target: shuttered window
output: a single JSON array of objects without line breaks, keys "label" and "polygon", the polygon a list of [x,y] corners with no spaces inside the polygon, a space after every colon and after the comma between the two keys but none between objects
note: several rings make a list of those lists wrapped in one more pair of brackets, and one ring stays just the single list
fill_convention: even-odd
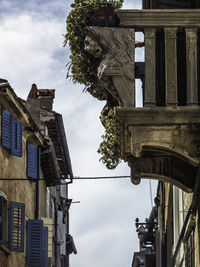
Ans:
[{"label": "shuttered window", "polygon": [[12,148],[11,147],[11,129],[12,121],[12,117],[11,113],[6,110],[2,109],[2,134],[1,138],[2,146],[8,149]]},{"label": "shuttered window", "polygon": [[36,146],[29,143],[27,145],[27,176],[34,179],[39,179],[40,177],[40,148]]},{"label": "shuttered window", "polygon": [[22,252],[24,251],[24,230],[25,210],[25,205],[22,203],[14,202],[10,202],[10,212],[9,231],[9,248],[11,251]]},{"label": "shuttered window", "polygon": [[21,157],[22,155],[22,123],[18,121],[14,120],[12,120],[12,132],[11,137],[12,135],[11,142],[11,154],[17,156]]},{"label": "shuttered window", "polygon": [[12,114],[8,111],[4,109],[2,109],[2,125],[1,123],[2,129],[2,133],[1,140],[2,146],[8,149],[9,149],[10,153],[13,155],[20,157],[22,156],[22,123],[13,119],[12,116]]},{"label": "shuttered window", "polygon": [[43,226],[43,221],[41,220],[28,220],[27,231],[27,255],[26,260],[27,258],[27,264],[34,267],[36,266],[39,267],[48,267],[48,228]]}]

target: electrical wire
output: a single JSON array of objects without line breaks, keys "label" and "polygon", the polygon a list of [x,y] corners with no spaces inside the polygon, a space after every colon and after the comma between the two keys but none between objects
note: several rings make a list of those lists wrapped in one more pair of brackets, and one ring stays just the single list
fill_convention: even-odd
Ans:
[{"label": "electrical wire", "polygon": [[109,176],[95,177],[74,177],[73,180],[83,180],[94,179],[92,180],[97,179],[117,179],[130,178],[130,174],[129,176]]},{"label": "electrical wire", "polygon": [[[119,179],[130,178],[130,174],[129,176],[98,176],[82,177],[75,177],[71,179],[73,180],[89,180],[106,179]],[[29,180],[34,181],[42,181],[47,179],[42,178],[38,179],[28,178],[0,178],[0,182],[1,180],[4,181],[31,181]],[[59,179],[54,179],[57,180],[64,180],[69,178],[57,178]]]}]

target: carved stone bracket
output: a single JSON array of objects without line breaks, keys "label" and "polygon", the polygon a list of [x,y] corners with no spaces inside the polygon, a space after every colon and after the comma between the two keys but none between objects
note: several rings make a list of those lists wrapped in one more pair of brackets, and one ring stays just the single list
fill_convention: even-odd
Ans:
[{"label": "carved stone bracket", "polygon": [[140,183],[141,179],[156,179],[162,181],[167,182],[176,186],[187,192],[191,192],[193,191],[198,168],[190,165],[181,159],[170,156],[153,155],[146,155],[138,159],[131,157],[128,158],[128,163],[131,169],[131,181],[136,185]]},{"label": "carved stone bracket", "polygon": [[134,82],[135,78],[134,71],[134,52],[135,42],[134,29],[121,28],[99,27],[90,26],[86,27],[85,34],[85,50],[95,58],[100,58],[101,60],[97,71],[98,79],[95,91],[98,92],[98,96],[102,95],[105,100],[106,93],[102,91],[108,92],[118,103],[119,106],[128,107],[133,107],[135,102],[134,95],[135,95],[134,90],[135,85]]},{"label": "carved stone bracket", "polygon": [[119,134],[118,138],[122,158],[127,161],[131,169],[131,179],[134,184],[138,184],[142,178],[152,179],[156,179],[169,182],[188,192],[192,191],[194,187],[196,177],[197,169],[200,163],[200,134],[200,111],[199,107],[175,107],[155,108],[116,108],[116,115],[119,122]]}]

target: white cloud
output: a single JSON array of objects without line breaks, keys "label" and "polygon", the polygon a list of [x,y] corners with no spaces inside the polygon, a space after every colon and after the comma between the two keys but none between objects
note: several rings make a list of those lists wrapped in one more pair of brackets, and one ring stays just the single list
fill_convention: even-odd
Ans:
[{"label": "white cloud", "polygon": [[126,9],[141,9],[142,7],[142,0],[124,0],[123,7],[121,8]]}]

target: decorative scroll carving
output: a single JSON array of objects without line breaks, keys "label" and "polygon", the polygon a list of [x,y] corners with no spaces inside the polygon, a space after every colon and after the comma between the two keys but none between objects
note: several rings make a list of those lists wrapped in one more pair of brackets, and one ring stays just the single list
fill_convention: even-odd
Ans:
[{"label": "decorative scroll carving", "polygon": [[85,39],[85,50],[95,58],[102,58],[97,71],[98,79],[99,79],[95,87],[96,97],[103,100],[106,96],[108,94],[102,91],[106,91],[110,95],[117,101],[120,106],[128,107],[134,106],[134,48],[135,44],[134,35],[134,29],[129,29],[101,27],[95,27],[91,26],[86,28]]}]

